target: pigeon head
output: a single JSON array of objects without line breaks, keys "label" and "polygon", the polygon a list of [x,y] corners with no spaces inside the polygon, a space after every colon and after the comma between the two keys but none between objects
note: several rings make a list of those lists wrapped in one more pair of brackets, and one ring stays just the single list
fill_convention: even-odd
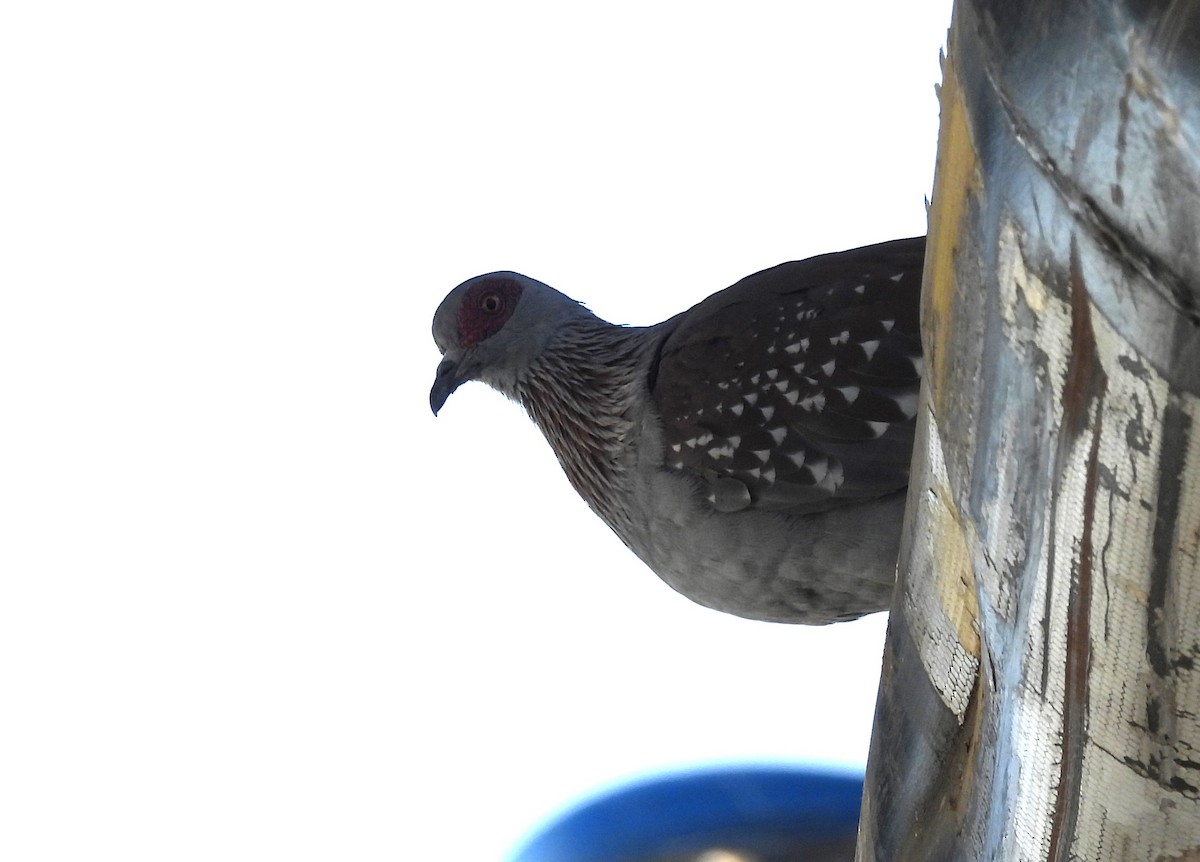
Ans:
[{"label": "pigeon head", "polygon": [[514,272],[496,272],[474,277],[454,288],[441,303],[434,316],[433,337],[443,355],[430,395],[431,408],[436,415],[453,392],[466,381],[480,380],[512,398],[516,387],[541,352],[568,319],[590,315],[580,304],[541,282]]}]

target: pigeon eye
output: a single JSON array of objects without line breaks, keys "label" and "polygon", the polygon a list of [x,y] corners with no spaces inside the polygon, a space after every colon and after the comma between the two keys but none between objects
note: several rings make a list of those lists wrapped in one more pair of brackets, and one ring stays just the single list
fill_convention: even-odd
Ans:
[{"label": "pigeon eye", "polygon": [[497,293],[490,292],[485,294],[480,298],[479,307],[485,314],[494,315],[500,312],[504,306],[503,298]]}]

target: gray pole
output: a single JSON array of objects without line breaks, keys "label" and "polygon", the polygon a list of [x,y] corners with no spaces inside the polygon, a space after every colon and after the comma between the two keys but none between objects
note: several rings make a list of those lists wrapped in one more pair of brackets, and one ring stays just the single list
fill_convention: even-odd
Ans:
[{"label": "gray pole", "polygon": [[927,363],[899,583],[892,611],[865,792],[858,860],[870,860],[1200,860],[1200,2],[1086,2],[1082,0],[960,0],[955,9],[941,98],[942,124],[924,284],[923,326]]}]

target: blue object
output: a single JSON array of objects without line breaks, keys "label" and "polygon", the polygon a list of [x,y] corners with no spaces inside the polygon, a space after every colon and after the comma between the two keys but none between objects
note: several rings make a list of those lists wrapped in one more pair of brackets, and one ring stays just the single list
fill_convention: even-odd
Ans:
[{"label": "blue object", "polygon": [[558,818],[526,844],[510,862],[648,862],[661,859],[679,859],[715,848],[750,851],[764,859],[800,859],[803,852],[824,851],[819,859],[852,859],[863,783],[862,777],[821,770],[780,767],[740,767],[707,769],[639,781],[591,800]]}]

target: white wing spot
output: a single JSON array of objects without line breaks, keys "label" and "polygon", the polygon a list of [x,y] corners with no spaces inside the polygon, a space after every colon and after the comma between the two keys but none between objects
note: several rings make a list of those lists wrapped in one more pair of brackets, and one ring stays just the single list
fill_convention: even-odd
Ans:
[{"label": "white wing spot", "polygon": [[787,429],[783,427],[776,427],[778,428],[768,429],[768,432],[772,437],[777,445],[781,444],[787,435]]},{"label": "white wing spot", "polygon": [[904,276],[903,272],[894,275],[890,277],[890,280],[898,283]]},{"label": "white wing spot", "polygon": [[860,295],[865,294],[865,284],[858,284],[854,289],[854,293]]},{"label": "white wing spot", "polygon": [[835,361],[831,359],[820,366],[825,375],[828,376],[832,374],[835,368]]},{"label": "white wing spot", "polygon": [[775,408],[769,405],[761,408],[761,412],[764,420],[769,421],[773,416]]},{"label": "white wing spot", "polygon": [[735,404],[730,407],[730,411],[736,416],[741,416],[745,407],[741,402]]},{"label": "white wing spot", "polygon": [[895,319],[888,319],[886,320],[882,320],[881,323],[886,332],[891,332],[895,325]]},{"label": "white wing spot", "polygon": [[917,413],[918,399],[918,394],[914,392],[892,397],[892,399],[907,418],[912,418]]},{"label": "white wing spot", "polygon": [[848,404],[852,404],[856,399],[860,392],[860,387],[854,386],[846,386],[839,389],[845,398]]},{"label": "white wing spot", "polygon": [[785,398],[791,406],[795,406],[799,399],[799,390],[792,390],[784,394]]},{"label": "white wing spot", "polygon": [[879,340],[869,340],[861,343],[861,347],[866,355],[867,359],[870,360],[878,349],[880,342]]}]

